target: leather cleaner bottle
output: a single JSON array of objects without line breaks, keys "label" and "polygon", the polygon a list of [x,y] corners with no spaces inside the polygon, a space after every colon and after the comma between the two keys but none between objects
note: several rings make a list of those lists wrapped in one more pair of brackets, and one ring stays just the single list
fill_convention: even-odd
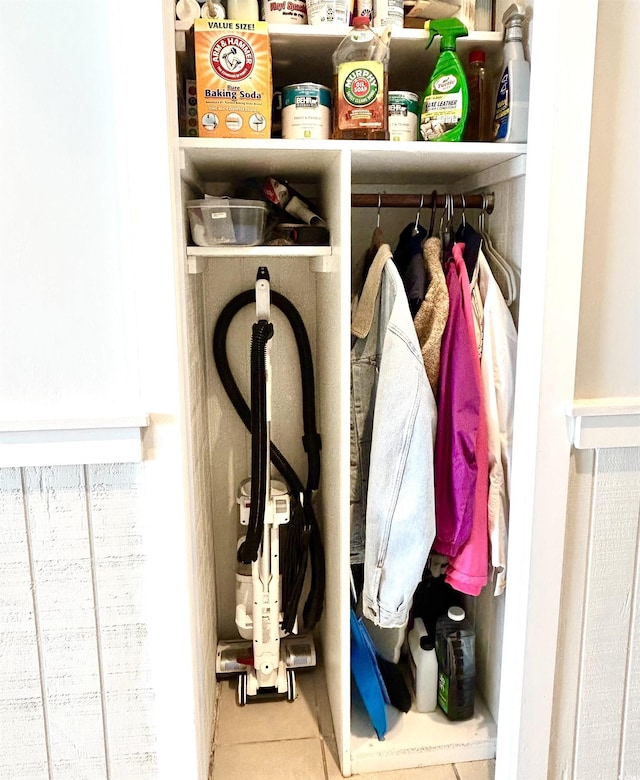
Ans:
[{"label": "leather cleaner bottle", "polygon": [[514,3],[509,6],[502,17],[505,28],[505,41],[503,57],[503,68],[497,92],[493,128],[493,137],[496,142],[524,143],[527,139],[530,69],[529,63],[525,60],[522,41],[523,35],[522,27],[525,17],[524,6]]},{"label": "leather cleaner bottle", "polygon": [[458,19],[448,19],[425,22],[424,27],[429,36],[426,48],[428,49],[436,35],[441,36],[440,54],[424,94],[421,104],[419,128],[420,138],[426,141],[461,141],[464,132],[468,111],[468,88],[465,73],[456,51],[456,39],[468,35],[468,30]]}]

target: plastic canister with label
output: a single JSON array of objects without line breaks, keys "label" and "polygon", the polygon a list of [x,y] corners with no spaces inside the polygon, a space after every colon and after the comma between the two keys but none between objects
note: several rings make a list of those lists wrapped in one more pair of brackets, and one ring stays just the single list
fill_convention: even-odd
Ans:
[{"label": "plastic canister with label", "polygon": [[333,52],[334,90],[334,109],[333,138],[343,140],[388,140],[388,112],[387,103],[390,29],[379,35],[372,30],[367,17],[356,17],[353,21],[353,28]]},{"label": "plastic canister with label", "polygon": [[373,11],[372,26],[376,28],[395,27],[403,27],[404,23],[404,5],[403,0],[373,0]]},{"label": "plastic canister with label", "polygon": [[330,25],[335,24],[342,25],[348,23],[349,10],[349,6],[346,0],[307,0],[307,9],[308,23],[311,25]]},{"label": "plastic canister with label", "polygon": [[296,25],[307,24],[307,9],[306,0],[262,0],[263,17],[266,22],[273,24],[291,24]]},{"label": "plastic canister with label", "polygon": [[474,713],[475,687],[475,633],[462,608],[454,606],[436,621],[436,651],[438,663],[438,704],[449,720],[455,721],[471,719]]}]

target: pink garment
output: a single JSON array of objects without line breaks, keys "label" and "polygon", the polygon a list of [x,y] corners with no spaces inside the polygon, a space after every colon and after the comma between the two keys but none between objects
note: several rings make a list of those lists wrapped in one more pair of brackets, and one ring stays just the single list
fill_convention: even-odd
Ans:
[{"label": "pink garment", "polygon": [[[449,313],[442,340],[438,403],[438,413],[434,459],[436,534],[433,551],[454,558],[468,539],[472,531],[476,498],[477,469],[476,454],[479,421],[482,417],[481,386],[478,379],[479,373],[478,357],[475,339],[469,340],[459,265],[454,259],[447,264],[446,278],[449,295]],[[462,269],[466,280],[467,302],[469,306],[469,284],[466,270],[462,261]]]},{"label": "pink garment", "polygon": [[475,456],[477,475],[475,486],[472,527],[467,541],[462,545],[457,554],[449,561],[445,581],[457,590],[469,595],[477,596],[488,581],[488,490],[489,482],[488,459],[488,437],[487,422],[482,395],[482,380],[480,362],[478,354],[468,275],[463,257],[464,245],[459,243],[453,246],[453,260],[460,285],[465,334],[473,355],[470,367],[470,377],[478,391],[480,402],[476,431]]}]

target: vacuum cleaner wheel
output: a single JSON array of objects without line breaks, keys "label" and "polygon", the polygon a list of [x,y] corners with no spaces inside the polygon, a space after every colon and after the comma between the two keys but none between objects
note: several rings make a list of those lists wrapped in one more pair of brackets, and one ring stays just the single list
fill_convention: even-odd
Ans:
[{"label": "vacuum cleaner wheel", "polygon": [[296,690],[295,671],[292,669],[286,669],[287,689],[287,701],[292,702],[296,699]]},{"label": "vacuum cleaner wheel", "polygon": [[237,692],[237,702],[239,706],[245,706],[247,702],[247,672],[242,672],[238,675]]}]

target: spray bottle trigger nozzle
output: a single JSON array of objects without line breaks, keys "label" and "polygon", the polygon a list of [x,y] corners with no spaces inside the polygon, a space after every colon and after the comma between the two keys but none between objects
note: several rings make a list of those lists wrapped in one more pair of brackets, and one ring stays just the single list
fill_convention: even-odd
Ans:
[{"label": "spray bottle trigger nozzle", "polygon": [[429,35],[425,49],[429,49],[430,46],[438,33],[434,30],[430,30],[430,22],[429,20],[424,23],[424,29]]},{"label": "spray bottle trigger nozzle", "polygon": [[429,48],[435,36],[437,35],[441,36],[441,51],[446,50],[455,50],[457,37],[468,35],[468,29],[459,19],[427,20],[424,24],[424,30],[428,34],[427,49]]}]

